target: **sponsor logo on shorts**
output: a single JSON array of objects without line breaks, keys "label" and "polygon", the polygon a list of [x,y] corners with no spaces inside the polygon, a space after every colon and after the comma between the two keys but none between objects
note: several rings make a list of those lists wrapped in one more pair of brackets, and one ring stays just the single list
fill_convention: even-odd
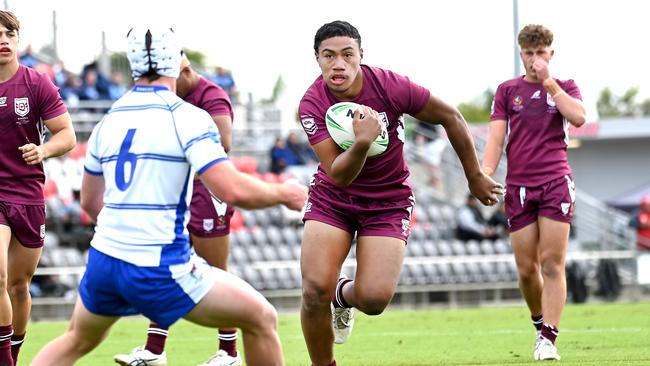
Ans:
[{"label": "sponsor logo on shorts", "polygon": [[304,212],[307,213],[307,212],[311,212],[312,204],[312,202],[311,201],[307,201],[306,203]]},{"label": "sponsor logo on shorts", "polygon": [[203,219],[203,227],[204,231],[209,232],[211,232],[214,228],[214,219],[210,218],[211,219]]},{"label": "sponsor logo on shorts", "polygon": [[46,230],[45,231],[45,226],[44,224],[40,226],[40,238],[43,239],[44,239]]},{"label": "sponsor logo on shorts", "polygon": [[563,215],[566,216],[568,214],[571,207],[571,203],[563,203],[565,202],[561,203],[561,210]]},{"label": "sponsor logo on shorts", "polygon": [[410,234],[410,230],[411,220],[406,219],[402,219],[402,235],[407,236],[411,235]]},{"label": "sponsor logo on shorts", "polygon": [[1,97],[0,98],[0,107],[6,107],[7,105],[7,97],[5,96]]}]

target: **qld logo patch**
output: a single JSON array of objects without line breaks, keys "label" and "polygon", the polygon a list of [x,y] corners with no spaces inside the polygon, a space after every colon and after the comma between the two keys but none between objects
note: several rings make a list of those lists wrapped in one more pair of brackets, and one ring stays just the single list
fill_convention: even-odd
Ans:
[{"label": "qld logo patch", "polygon": [[203,219],[203,227],[204,231],[209,232],[211,232],[214,228],[214,220],[212,219]]},{"label": "qld logo patch", "polygon": [[27,97],[23,98],[15,98],[14,101],[14,109],[16,114],[21,117],[25,117],[29,112],[30,111],[29,102]]},{"label": "qld logo patch", "polygon": [[317,130],[317,126],[313,117],[306,116],[302,116],[301,118],[301,122],[304,129],[307,134],[313,135]]}]

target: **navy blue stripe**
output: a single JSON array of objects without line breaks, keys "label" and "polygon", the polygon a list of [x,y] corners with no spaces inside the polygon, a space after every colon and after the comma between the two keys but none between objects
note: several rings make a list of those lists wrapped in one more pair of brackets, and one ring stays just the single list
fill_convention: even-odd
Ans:
[{"label": "navy blue stripe", "polygon": [[126,106],[116,107],[109,110],[107,113],[110,114],[114,112],[136,111],[140,110],[159,109],[167,111],[171,111],[169,106],[168,105],[158,104],[146,104],[148,105]]},{"label": "navy blue stripe", "polygon": [[223,158],[219,158],[212,161],[203,166],[202,168],[197,171],[197,174],[201,175],[206,170],[215,164],[224,160],[229,160],[229,158],[227,157],[221,157]]},{"label": "navy blue stripe", "polygon": [[[159,154],[146,153],[142,154],[134,154],[138,160],[157,160],[175,162],[186,162],[186,158],[183,156],[172,156]],[[112,161],[118,160],[118,155],[113,155],[99,159],[100,163],[104,163]]]},{"label": "navy blue stripe", "polygon": [[103,176],[103,172],[97,172],[89,169],[85,166],[84,165],[84,170],[89,174],[95,176]]},{"label": "navy blue stripe", "polygon": [[124,209],[129,210],[127,209],[150,210],[168,210],[177,208],[177,204],[157,204],[135,203],[105,203],[105,207],[113,209]]},{"label": "navy blue stripe", "polygon": [[205,139],[212,138],[217,139],[217,134],[213,132],[207,132],[203,134],[188,141],[187,145],[185,146],[184,151],[186,151],[194,144],[200,141]]}]

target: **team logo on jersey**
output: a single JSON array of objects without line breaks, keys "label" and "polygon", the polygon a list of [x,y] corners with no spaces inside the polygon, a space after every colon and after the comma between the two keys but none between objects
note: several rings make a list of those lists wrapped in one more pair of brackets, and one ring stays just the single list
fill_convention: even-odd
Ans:
[{"label": "team logo on jersey", "polygon": [[555,107],[556,105],[556,103],[551,95],[547,93],[547,105],[550,107]]},{"label": "team logo on jersey", "polygon": [[522,110],[523,108],[523,98],[520,96],[518,95],[514,97],[513,102],[513,110],[518,111]]},{"label": "team logo on jersey", "polygon": [[540,99],[541,90],[540,92],[540,90],[536,90],[531,97],[531,99]]},{"label": "team logo on jersey", "polygon": [[28,98],[26,97],[24,98],[15,98],[14,101],[14,109],[16,114],[21,117],[25,117],[29,112],[30,111]]},{"label": "team logo on jersey", "polygon": [[0,107],[5,107],[7,105],[6,100],[7,102],[7,97],[0,97]]},{"label": "team logo on jersey", "polygon": [[210,218],[211,219],[203,219],[203,227],[204,231],[209,232],[211,232],[214,228],[214,220]]},{"label": "team logo on jersey", "polygon": [[317,130],[317,126],[313,117],[305,116],[301,116],[301,122],[303,127],[306,132],[307,133],[311,135],[315,134]]}]

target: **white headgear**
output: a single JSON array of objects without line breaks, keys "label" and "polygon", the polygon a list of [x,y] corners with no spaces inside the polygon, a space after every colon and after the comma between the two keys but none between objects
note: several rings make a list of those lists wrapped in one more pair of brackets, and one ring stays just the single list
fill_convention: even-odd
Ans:
[{"label": "white headgear", "polygon": [[139,79],[145,74],[152,71],[159,75],[177,78],[180,72],[181,54],[181,48],[178,43],[174,32],[171,27],[134,27],[127,33],[127,55],[134,79]]}]

